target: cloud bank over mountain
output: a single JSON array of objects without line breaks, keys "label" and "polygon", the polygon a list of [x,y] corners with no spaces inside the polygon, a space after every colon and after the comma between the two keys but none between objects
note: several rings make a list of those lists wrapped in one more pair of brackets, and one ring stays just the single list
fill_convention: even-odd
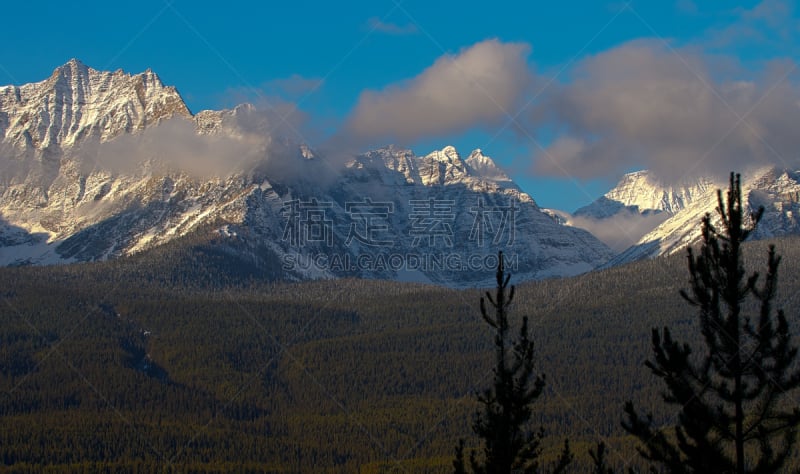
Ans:
[{"label": "cloud bank over mountain", "polygon": [[735,65],[690,49],[675,49],[659,40],[645,40],[628,43],[583,60],[571,71],[569,82],[552,86],[532,109],[529,116],[534,126],[556,127],[561,132],[535,161],[534,172],[556,175],[565,173],[584,179],[637,167],[651,169],[657,177],[667,181],[680,180],[693,175],[723,175],[731,170],[769,164],[792,166],[797,164],[796,150],[800,147],[800,137],[792,128],[800,119],[800,89],[789,79],[796,78],[796,64],[788,60],[769,62],[753,79],[741,79],[745,73]]},{"label": "cloud bank over mountain", "polygon": [[474,127],[499,127],[521,104],[534,76],[526,62],[531,47],[524,43],[507,43],[491,39],[473,45],[454,55],[446,54],[440,57],[429,67],[413,78],[392,84],[379,91],[368,90],[363,92],[345,124],[343,135],[357,141],[377,142],[397,140],[405,143],[446,134],[462,132]]},{"label": "cloud bank over mountain", "polygon": [[[266,154],[264,143],[282,137],[308,144],[337,169],[353,155],[391,143],[412,148],[430,148],[454,143],[487,149],[499,156],[502,165],[536,177],[612,180],[633,169],[652,169],[654,178],[673,183],[692,175],[723,176],[729,171],[764,165],[797,167],[800,136],[793,128],[800,118],[800,78],[796,62],[800,41],[793,3],[785,0],[762,0],[750,8],[732,7],[716,11],[722,19],[709,28],[678,38],[662,37],[652,28],[646,37],[609,44],[601,49],[593,43],[556,63],[545,55],[547,46],[493,37],[446,50],[442,47],[440,55],[403,70],[404,79],[382,76],[370,85],[348,83],[350,96],[338,98],[335,107],[321,97],[336,94],[337,69],[284,71],[255,87],[234,87],[226,91],[226,106],[246,102],[255,103],[258,113],[237,118],[240,128],[249,134],[243,142],[253,150],[239,150],[240,142],[227,146],[205,138],[197,141],[182,129],[173,131],[186,149],[160,151],[160,135],[115,144],[114,155],[157,154],[177,157],[175,161],[201,171],[216,169],[210,155],[218,154],[226,165],[245,156]],[[368,29],[401,44],[416,44],[424,32],[424,23],[369,17]],[[706,15],[705,7],[683,0],[674,7],[688,16]],[[618,6],[620,18],[635,19],[638,14],[634,5]],[[163,147],[179,147],[167,140]]]},{"label": "cloud bank over mountain", "polygon": [[[793,4],[780,0],[765,0],[750,8],[730,8],[724,21],[696,37],[679,40],[659,37],[657,32],[587,55],[580,55],[546,72],[537,64],[535,45],[492,39],[473,44],[454,54],[444,54],[419,74],[377,90],[364,90],[337,136],[345,142],[358,145],[398,142],[411,147],[417,141],[480,130],[490,133],[493,141],[505,131],[514,131],[519,144],[530,153],[524,159],[516,158],[514,165],[535,176],[567,176],[581,180],[599,178],[612,179],[631,169],[651,169],[654,177],[667,183],[678,183],[693,175],[723,176],[733,169],[744,171],[766,165],[797,167],[800,138],[793,126],[800,118],[800,78],[792,51],[800,32],[793,20]],[[681,9],[687,15],[702,14],[696,5],[685,2]],[[755,58],[743,51],[756,46],[764,47]]]},{"label": "cloud bank over mountain", "polygon": [[615,252],[619,253],[635,244],[646,234],[670,217],[666,214],[642,214],[630,210],[626,210],[612,216],[604,218],[600,218],[589,216],[570,216],[568,221],[569,225],[587,230]]},{"label": "cloud bank over mountain", "polygon": [[[308,136],[334,163],[336,155],[348,156],[373,146],[396,143],[409,147],[421,141],[481,130],[496,136],[508,129],[530,152],[521,168],[532,175],[576,178],[580,180],[599,178],[612,179],[631,169],[651,169],[653,177],[666,183],[682,182],[692,176],[724,177],[730,170],[744,171],[766,165],[789,167],[800,165],[796,151],[800,146],[800,137],[792,125],[800,122],[800,90],[796,63],[789,59],[774,58],[759,62],[757,70],[728,55],[712,53],[724,38],[723,32],[715,32],[703,46],[686,47],[660,38],[637,39],[580,59],[554,75],[538,71],[531,44],[490,39],[471,45],[454,54],[444,54],[417,75],[376,90],[364,90],[348,116],[331,136],[310,128],[307,119],[289,127],[271,119],[298,140]],[[739,15],[752,23],[756,17],[774,24],[776,18],[747,11]],[[286,115],[294,119],[300,112],[296,110]]]}]

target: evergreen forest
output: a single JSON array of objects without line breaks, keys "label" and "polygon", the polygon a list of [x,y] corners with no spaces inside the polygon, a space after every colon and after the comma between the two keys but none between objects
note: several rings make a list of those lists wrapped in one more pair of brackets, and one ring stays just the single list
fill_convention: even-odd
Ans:
[{"label": "evergreen forest", "polygon": [[[452,473],[453,448],[464,438],[467,450],[479,447],[470,432],[478,402],[475,395],[492,381],[493,337],[481,315],[480,298],[486,289],[456,290],[427,285],[363,280],[318,281],[297,283],[271,282],[257,277],[258,269],[232,271],[223,258],[183,242],[180,252],[173,247],[110,262],[52,267],[2,268],[0,276],[0,472],[189,472]],[[677,340],[700,341],[696,312],[678,293],[689,286],[685,254],[585,274],[574,278],[516,283],[516,293],[507,313],[511,327],[518,327],[525,316],[535,348],[536,373],[546,373],[546,383],[530,418],[548,434],[542,439],[540,463],[545,466],[555,463],[567,437],[574,457],[567,472],[595,472],[590,451],[603,441],[607,463],[622,471],[644,469],[635,438],[622,428],[623,408],[629,399],[661,425],[674,424],[676,415],[661,403],[662,384],[643,364],[651,355],[651,329],[668,326]],[[800,238],[787,238],[773,242],[783,259],[776,301],[793,328],[799,328]],[[768,244],[757,242],[744,245],[745,266],[762,269]],[[800,467],[795,453],[788,464]]]}]

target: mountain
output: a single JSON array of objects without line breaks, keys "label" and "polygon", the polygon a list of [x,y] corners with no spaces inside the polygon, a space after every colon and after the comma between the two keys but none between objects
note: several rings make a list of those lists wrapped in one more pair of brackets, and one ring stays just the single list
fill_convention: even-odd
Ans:
[{"label": "mountain", "polygon": [[0,87],[0,197],[0,264],[31,265],[104,260],[144,252],[171,242],[184,242],[267,276],[294,280],[350,276],[436,282],[457,287],[489,281],[497,249],[504,249],[518,279],[532,279],[579,274],[606,263],[614,254],[587,231],[558,225],[480,149],[464,158],[451,146],[423,156],[392,146],[357,155],[317,149],[271,132],[275,118],[246,103],[230,110],[190,112],[174,87],[164,86],[153,71],[136,74],[97,71],[73,59],[40,83]]},{"label": "mountain", "polygon": [[102,72],[93,69],[73,58],[64,65],[55,69],[49,78],[41,82],[19,86],[0,86],[0,131],[3,135],[3,142],[19,151],[34,149],[42,152],[62,147],[69,147],[91,136],[107,141],[121,134],[141,131],[147,126],[177,115],[189,118],[191,114],[175,88],[163,85],[157,75],[150,70],[134,75],[127,74],[120,70],[113,72]]},{"label": "mountain", "polygon": [[592,203],[577,210],[572,214],[559,211],[562,220],[568,225],[586,229],[617,252],[621,252],[638,243],[643,236],[713,188],[712,183],[706,179],[698,179],[679,186],[662,184],[645,170],[626,174],[620,180],[615,187]]},{"label": "mountain", "polygon": [[[633,235],[637,239],[610,262],[610,266],[663,255],[670,255],[684,251],[686,247],[700,242],[700,220],[709,212],[719,225],[716,210],[718,204],[717,189],[727,190],[729,183],[708,178],[700,178],[682,186],[665,186],[659,183],[646,170],[625,175],[616,187],[591,204],[576,211],[567,222],[574,225],[586,224],[587,229],[615,226],[617,233]],[[749,212],[754,212],[760,205],[766,209],[764,215],[752,239],[763,239],[796,234],[800,234],[800,226],[797,221],[800,186],[800,172],[772,167],[766,167],[745,173],[742,178],[743,199]]]},{"label": "mountain", "polygon": [[[751,239],[766,239],[789,235],[800,234],[800,223],[796,220],[800,209],[800,172],[769,167],[754,171],[742,178],[742,187],[743,201],[749,215],[763,205],[765,211],[761,221]],[[687,245],[695,245],[701,240],[699,222],[706,213],[711,213],[713,225],[721,225],[716,209],[718,202],[716,189],[727,190],[727,183],[719,183],[686,207],[642,237],[638,243],[616,257],[610,264],[624,263],[660,255],[669,255],[684,251]]]},{"label": "mountain", "polygon": [[625,210],[642,214],[654,214],[663,212],[669,215],[674,215],[707,193],[716,189],[709,180],[702,178],[681,186],[666,186],[659,183],[648,171],[644,170],[625,174],[614,188],[594,202],[575,211],[572,215],[599,218],[606,218]]}]

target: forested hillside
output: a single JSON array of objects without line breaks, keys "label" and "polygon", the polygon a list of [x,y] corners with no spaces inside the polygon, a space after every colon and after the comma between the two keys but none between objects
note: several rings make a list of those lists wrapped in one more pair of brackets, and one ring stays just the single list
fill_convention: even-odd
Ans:
[{"label": "forested hillside", "polygon": [[[476,403],[473,394],[491,381],[492,339],[478,309],[480,290],[459,291],[430,286],[359,280],[318,281],[294,284],[257,282],[258,268],[234,274],[225,265],[199,265],[214,260],[213,255],[185,255],[171,258],[166,250],[111,262],[54,267],[0,269],[0,459],[2,472],[93,472],[106,469],[116,472],[449,472],[456,440],[469,434]],[[575,473],[589,470],[588,448],[601,439],[611,448],[609,462],[620,467],[639,462],[620,425],[623,403],[629,399],[660,417],[659,384],[642,364],[650,355],[650,328],[667,324],[678,335],[696,338],[695,313],[677,293],[688,284],[685,257],[647,261],[572,278],[519,284],[510,317],[514,326],[523,315],[529,316],[540,369],[548,383],[533,415],[547,431],[546,459],[553,459],[566,436],[576,454]],[[778,252],[783,255],[779,295],[795,334],[799,334],[800,239],[777,240]],[[748,246],[748,269],[763,267],[766,243]]]}]

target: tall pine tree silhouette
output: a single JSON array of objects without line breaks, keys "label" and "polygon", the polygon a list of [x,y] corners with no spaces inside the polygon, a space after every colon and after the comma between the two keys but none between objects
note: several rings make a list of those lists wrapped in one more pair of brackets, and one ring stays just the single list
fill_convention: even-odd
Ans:
[{"label": "tall pine tree silhouette", "polygon": [[[531,406],[541,394],[545,385],[544,375],[534,375],[534,345],[529,336],[527,317],[523,317],[518,338],[510,343],[508,339],[509,324],[507,310],[514,297],[514,286],[509,287],[510,275],[505,274],[503,254],[499,251],[496,278],[497,284],[494,297],[487,291],[480,301],[481,316],[495,331],[495,361],[493,385],[477,396],[482,408],[476,415],[472,430],[483,440],[483,458],[479,459],[475,450],[470,451],[469,466],[474,474],[538,473],[541,444],[544,434],[542,429],[535,431],[530,428]],[[453,463],[455,474],[466,474],[464,454],[464,440],[460,440]],[[553,472],[562,473],[573,457],[566,440],[564,446]],[[486,304],[487,300],[493,309],[494,316],[490,316]]]},{"label": "tall pine tree silhouette", "polygon": [[[647,460],[675,473],[772,473],[780,471],[795,442],[800,413],[796,406],[795,390],[800,386],[800,373],[795,362],[797,350],[792,344],[788,323],[783,311],[774,312],[772,306],[776,293],[780,259],[770,245],[767,261],[767,271],[763,284],[758,285],[759,273],[747,275],[742,262],[741,246],[761,219],[763,207],[753,214],[747,227],[742,203],[740,176],[732,173],[726,201],[718,190],[718,210],[721,220],[721,230],[716,229],[708,213],[702,220],[702,246],[697,256],[689,247],[688,260],[691,289],[680,293],[684,299],[699,310],[699,326],[707,349],[702,355],[694,355],[689,345],[676,342],[668,328],[652,331],[653,360],[645,364],[665,383],[664,402],[681,408],[674,431],[655,428],[651,416],[641,417],[630,402],[626,403],[623,428],[643,442],[638,452]],[[752,320],[744,314],[746,299],[755,297],[758,315]]]}]

